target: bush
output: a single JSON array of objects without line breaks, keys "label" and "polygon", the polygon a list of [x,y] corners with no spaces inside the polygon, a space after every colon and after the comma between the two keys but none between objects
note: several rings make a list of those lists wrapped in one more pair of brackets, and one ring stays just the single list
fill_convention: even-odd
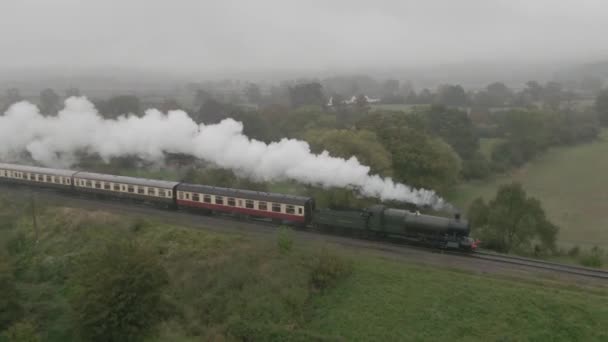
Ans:
[{"label": "bush", "polygon": [[287,254],[292,250],[293,244],[292,233],[290,228],[288,227],[283,226],[279,228],[279,230],[277,244],[280,252],[283,254]]},{"label": "bush", "polygon": [[18,300],[18,294],[11,268],[5,263],[0,263],[0,331],[6,328],[16,321],[22,316],[23,310]]},{"label": "bush", "polygon": [[323,250],[318,254],[313,263],[310,277],[311,286],[316,290],[324,290],[334,286],[337,282],[339,280],[346,277],[352,273],[352,263],[340,256],[333,254],[326,250]]},{"label": "bush", "polygon": [[579,246],[575,246],[570,249],[569,249],[567,254],[571,257],[575,257],[579,256],[580,252],[580,248]]},{"label": "bush", "polygon": [[40,337],[39,337],[33,324],[29,322],[18,322],[11,326],[4,334],[5,337],[8,342],[36,342],[40,341]]},{"label": "bush", "polygon": [[581,257],[580,262],[583,266],[600,268],[603,266],[603,262],[602,258],[603,252],[598,246],[594,246],[589,253]]},{"label": "bush", "polygon": [[84,340],[97,341],[139,340],[144,338],[154,325],[162,319],[161,298],[162,289],[168,282],[168,275],[159,262],[155,253],[131,243],[115,242],[106,245],[83,258],[78,270],[73,278],[75,290],[71,300],[76,327]]}]

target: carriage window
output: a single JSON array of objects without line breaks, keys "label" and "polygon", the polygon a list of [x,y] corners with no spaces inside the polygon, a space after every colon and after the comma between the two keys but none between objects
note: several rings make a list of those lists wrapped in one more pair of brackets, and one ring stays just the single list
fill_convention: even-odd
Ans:
[{"label": "carriage window", "polygon": [[223,197],[219,196],[216,196],[215,199],[215,203],[218,204],[222,205],[224,204]]},{"label": "carriage window", "polygon": [[277,203],[272,203],[272,211],[275,212],[281,212],[281,205]]},{"label": "carriage window", "polygon": [[182,200],[183,198],[183,192],[179,192],[177,193],[178,199]]},{"label": "carriage window", "polygon": [[204,195],[203,200],[206,203],[211,203],[211,196],[209,195]]},{"label": "carriage window", "polygon": [[245,203],[245,207],[251,209],[255,208],[254,207],[254,202],[251,200],[246,200]]},{"label": "carriage window", "polygon": [[113,186],[113,190],[116,191],[120,191],[120,185],[118,184],[114,184]]},{"label": "carriage window", "polygon": [[92,182],[90,181],[86,181],[86,186],[88,187],[92,187]]},{"label": "carriage window", "polygon": [[165,191],[161,189],[159,189],[158,192],[158,196],[163,197],[165,197]]},{"label": "carriage window", "polygon": [[167,197],[172,197],[172,191],[170,190],[168,191],[167,192]]},{"label": "carriage window", "polygon": [[138,186],[138,194],[145,194],[145,191],[144,187],[140,186]]},{"label": "carriage window", "polygon": [[236,206],[236,202],[234,198],[228,198],[228,205],[232,206]]},{"label": "carriage window", "polygon": [[289,214],[295,214],[295,209],[293,205],[287,205],[286,208],[286,213]]},{"label": "carriage window", "polygon": [[198,194],[193,194],[193,201],[199,202],[200,200],[200,195]]},{"label": "carriage window", "polygon": [[104,182],[104,189],[107,190],[111,190],[111,184],[106,182],[105,184]]},{"label": "carriage window", "polygon": [[95,182],[95,188],[100,189],[101,189],[101,182]]},{"label": "carriage window", "polygon": [[154,195],[152,196],[156,195],[156,189],[154,188],[147,188],[148,194],[149,195]]},{"label": "carriage window", "polygon": [[190,193],[185,193],[185,198],[189,200],[190,198]]},{"label": "carriage window", "polygon": [[127,190],[129,193],[133,193],[134,191],[134,187],[129,185],[127,188]]},{"label": "carriage window", "polygon": [[264,211],[268,210],[267,205],[267,203],[265,202],[259,202],[258,205],[258,209],[260,210],[264,210]]},{"label": "carriage window", "polygon": [[66,179],[66,184],[69,184],[67,185],[71,184],[71,179],[69,178]]},{"label": "carriage window", "polygon": [[298,207],[298,214],[301,214],[299,215],[303,214],[303,208],[302,207]]}]

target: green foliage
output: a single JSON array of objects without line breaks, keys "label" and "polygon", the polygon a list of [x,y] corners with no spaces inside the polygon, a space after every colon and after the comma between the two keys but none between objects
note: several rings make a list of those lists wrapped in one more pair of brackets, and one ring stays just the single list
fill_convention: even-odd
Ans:
[{"label": "green foliage", "polygon": [[292,107],[296,108],[308,105],[325,106],[325,100],[322,89],[322,85],[318,83],[304,83],[302,84],[298,84],[294,86],[289,88],[289,95]]},{"label": "green foliage", "polygon": [[580,263],[584,266],[590,267],[601,268],[603,265],[603,255],[604,253],[602,249],[597,246],[594,246],[591,250],[580,258]]},{"label": "green foliage", "polygon": [[150,250],[138,246],[133,243],[112,242],[82,258],[78,272],[73,276],[74,294],[71,300],[75,323],[82,337],[92,341],[108,341],[141,340],[162,318],[162,308],[161,293],[168,280],[168,275],[159,263],[157,255]]},{"label": "green foliage", "polygon": [[441,192],[445,191],[458,182],[461,169],[461,160],[451,147],[440,139],[433,136],[425,131],[426,123],[423,117],[414,115],[405,117],[402,113],[374,113],[358,123],[359,128],[374,131],[384,146],[392,155],[394,179],[418,187],[430,188]]},{"label": "green foliage", "polygon": [[7,342],[37,342],[42,341],[37,333],[35,326],[30,322],[25,321],[23,322],[18,322],[12,325],[4,334]]},{"label": "green foliage", "polygon": [[600,122],[603,126],[608,126],[608,89],[605,89],[598,94],[595,101],[595,109],[598,115]]},{"label": "green foliage", "polygon": [[328,289],[336,285],[338,281],[348,276],[352,273],[353,267],[352,262],[337,254],[329,252],[327,249],[323,249],[315,258],[313,261],[310,279],[311,286],[316,290],[321,291]]},{"label": "green foliage", "polygon": [[492,159],[497,169],[502,171],[514,166],[520,166],[529,161],[552,145],[567,145],[584,142],[588,142],[596,139],[599,133],[595,117],[586,113],[567,113],[517,110],[507,113],[499,118],[499,132],[507,139],[492,150]]},{"label": "green foliage", "polygon": [[14,322],[20,319],[23,314],[23,309],[19,301],[19,294],[16,285],[16,281],[13,275],[13,271],[6,259],[4,255],[0,255],[4,260],[0,260],[0,331],[4,330]]},{"label": "green foliage", "polygon": [[520,184],[513,183],[499,187],[495,198],[487,204],[480,198],[474,200],[469,209],[469,217],[475,238],[481,239],[484,247],[507,253],[515,250],[520,251],[531,248],[532,240],[538,240],[545,249],[554,250],[558,228],[547,219],[539,201],[533,197],[528,197]]},{"label": "green foliage", "polygon": [[311,146],[313,153],[320,153],[325,150],[329,152],[333,156],[348,159],[354,156],[364,165],[370,166],[372,174],[379,174],[383,176],[388,176],[392,173],[391,156],[381,143],[375,134],[366,130],[347,130],[327,129],[323,130],[313,130],[306,132],[305,139]]},{"label": "green foliage", "polygon": [[458,85],[451,85],[447,84],[439,87],[437,94],[437,98],[435,99],[435,103],[448,106],[464,106],[468,104],[468,98],[462,86]]},{"label": "green foliage", "polygon": [[283,226],[279,228],[279,229],[277,241],[277,245],[280,253],[284,254],[288,254],[292,250],[293,246],[293,241],[291,229],[288,227]]}]

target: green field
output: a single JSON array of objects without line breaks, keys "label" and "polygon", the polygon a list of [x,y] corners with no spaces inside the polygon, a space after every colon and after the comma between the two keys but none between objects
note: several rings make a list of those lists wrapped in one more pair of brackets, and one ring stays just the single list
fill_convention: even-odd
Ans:
[{"label": "green field", "polygon": [[474,198],[481,196],[487,199],[493,197],[499,185],[514,181],[522,182],[527,193],[540,199],[551,220],[561,227],[558,239],[563,245],[580,245],[585,248],[595,245],[608,247],[608,131],[603,131],[598,142],[576,146],[555,148],[519,169],[484,182],[471,182],[457,187],[449,197],[458,207],[466,209]]},{"label": "green field", "polygon": [[[16,210],[5,203],[0,209],[0,243],[7,248],[0,261],[12,263],[20,300],[25,310],[23,319],[32,322],[42,341],[68,341],[76,339],[70,308],[71,279],[74,275],[72,265],[89,251],[116,240],[128,240],[156,251],[171,280],[164,292],[168,313],[149,341],[235,341],[245,339],[256,341],[516,341],[522,340],[579,341],[600,341],[608,339],[608,287],[591,286],[583,288],[549,279],[523,278],[479,274],[386,259],[375,252],[346,250],[339,246],[298,240],[291,234],[293,246],[286,253],[277,244],[287,235],[277,234],[276,238],[262,239],[236,234],[220,234],[102,212],[64,208],[38,202],[38,217],[40,232],[37,243],[27,208]],[[325,276],[338,270],[349,270],[329,286],[320,289],[314,280],[320,269]],[[20,210],[23,216],[14,220]]]},{"label": "green field", "polygon": [[608,339],[608,330],[604,329],[608,322],[608,298],[604,292],[586,293],[553,284],[524,282],[431,268],[424,268],[376,259],[369,259],[360,263],[351,279],[327,295],[314,300],[314,318],[307,326],[310,330],[343,336],[348,341],[581,341],[597,341]]}]

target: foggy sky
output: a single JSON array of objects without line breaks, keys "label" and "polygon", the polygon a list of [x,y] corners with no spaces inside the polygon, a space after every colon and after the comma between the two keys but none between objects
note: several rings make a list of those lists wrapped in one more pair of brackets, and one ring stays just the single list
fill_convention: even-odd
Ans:
[{"label": "foggy sky", "polygon": [[290,68],[305,69],[426,66],[443,63],[463,63],[508,61],[533,62],[601,59],[608,56],[605,34],[608,30],[608,0],[305,0],[224,0],[218,1],[202,0],[8,0],[0,2],[0,68],[57,67],[100,67],[105,66],[151,68],[180,71],[195,70],[204,71]]}]

